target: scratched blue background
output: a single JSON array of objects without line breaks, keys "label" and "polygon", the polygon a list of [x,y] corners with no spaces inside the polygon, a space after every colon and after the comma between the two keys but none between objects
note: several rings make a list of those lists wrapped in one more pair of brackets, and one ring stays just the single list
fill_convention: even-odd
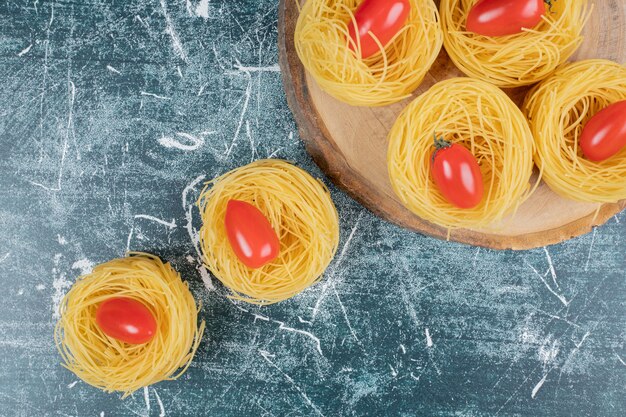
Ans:
[{"label": "scratched blue background", "polygon": [[[224,288],[199,269],[192,237],[200,224],[193,206],[201,182],[251,160],[273,156],[292,160],[317,176],[323,176],[305,152],[284,98],[277,61],[277,0],[1,0],[0,7],[0,273],[3,295],[0,305],[0,416],[197,416],[346,416],[355,415],[518,416],[624,416],[626,412],[626,216],[624,212],[590,234],[559,245],[523,252],[496,252],[427,238],[384,223],[331,186],[342,223],[340,250],[323,281],[294,299],[263,309],[227,301]],[[155,252],[176,265],[201,301],[208,331],[188,373],[178,381],[159,383],[124,400],[89,387],[60,366],[53,342],[54,309],[77,275],[96,264],[124,254],[127,248]]]}]

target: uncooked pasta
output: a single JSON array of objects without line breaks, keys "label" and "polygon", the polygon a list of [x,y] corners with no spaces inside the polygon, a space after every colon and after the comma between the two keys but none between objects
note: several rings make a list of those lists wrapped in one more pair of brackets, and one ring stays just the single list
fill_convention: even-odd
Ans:
[{"label": "uncooked pasta", "polygon": [[[232,293],[233,298],[257,304],[270,304],[290,298],[317,282],[333,258],[337,248],[339,235],[338,215],[328,190],[321,181],[315,179],[301,169],[285,161],[279,160],[260,160],[226,173],[210,182],[202,192],[199,202],[203,225],[200,231],[200,238],[204,262],[209,269]],[[227,203],[230,199],[242,201],[252,204],[264,214],[279,238],[280,246],[278,257],[264,266],[255,269],[249,268],[236,257],[228,240],[224,222]]]},{"label": "uncooked pasta", "polygon": [[467,31],[465,27],[468,13],[477,0],[440,0],[440,12],[444,36],[444,45],[450,57],[456,66],[467,75],[487,81],[500,87],[514,87],[532,84],[545,78],[558,66],[566,61],[576,50],[582,42],[581,32],[589,15],[587,0],[553,0],[550,10],[545,13],[537,27],[524,29],[521,33],[504,36],[484,36]]},{"label": "uncooked pasta", "polygon": [[354,12],[361,2],[360,0],[307,0],[301,8],[294,35],[296,51],[304,66],[323,90],[340,101],[357,106],[382,106],[397,102],[408,97],[419,86],[441,49],[443,38],[437,9],[432,0],[410,0],[411,9],[407,23],[384,48],[378,41],[381,51],[366,59],[362,59],[353,50],[359,50],[360,45],[354,43],[349,34],[349,24],[355,21]]},{"label": "uncooked pasta", "polygon": [[[158,257],[143,253],[130,253],[128,257],[112,260],[95,267],[92,272],[79,278],[64,298],[59,309],[61,317],[55,328],[55,342],[64,362],[64,366],[88,384],[109,392],[122,392],[124,397],[139,389],[163,380],[171,380],[180,377],[188,368],[200,342],[205,326],[204,321],[198,326],[198,308],[188,287],[169,263],[164,264]],[[129,297],[145,305],[156,319],[157,327],[154,339],[142,344],[128,344],[107,336],[96,323],[95,317],[98,306],[110,297]]]},{"label": "uncooked pasta", "polygon": [[[389,134],[388,169],[392,187],[404,205],[419,217],[446,228],[478,228],[495,224],[508,214],[514,212],[532,190],[530,180],[533,168],[533,142],[530,130],[522,113],[506,94],[496,87],[482,81],[469,78],[455,78],[437,83],[428,91],[417,98],[401,113]],[[478,205],[472,208],[458,208],[450,204],[436,187],[431,174],[431,161],[435,136],[465,146],[477,158],[484,184],[484,197]]]},{"label": "uncooked pasta", "polygon": [[584,126],[597,112],[614,103],[626,99],[626,67],[607,60],[593,59],[566,65],[559,69],[550,77],[528,92],[523,108],[528,118],[536,143],[535,162],[543,172],[543,178],[553,191],[569,199],[586,202],[615,202],[626,198],[626,148],[621,149],[617,154],[606,160],[599,162],[594,162],[585,158],[580,147],[579,140]]}]

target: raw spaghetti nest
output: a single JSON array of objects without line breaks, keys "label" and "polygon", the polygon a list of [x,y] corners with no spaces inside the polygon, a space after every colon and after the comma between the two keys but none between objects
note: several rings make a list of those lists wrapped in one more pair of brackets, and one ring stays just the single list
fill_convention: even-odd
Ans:
[{"label": "raw spaghetti nest", "polygon": [[579,140],[584,126],[596,113],[609,105],[626,99],[626,67],[607,60],[593,59],[566,65],[556,71],[552,76],[541,83],[528,93],[524,106],[536,143],[535,163],[543,170],[543,179],[555,192],[566,198],[586,202],[615,202],[626,198],[626,148],[604,161],[598,162],[589,161],[583,155],[579,145]]},{"label": "raw spaghetti nest", "polygon": [[[509,97],[496,87],[482,81],[468,78],[456,78],[437,83],[431,89],[414,100],[400,115],[389,134],[388,169],[393,189],[407,208],[420,217],[438,225],[448,228],[478,228],[498,222],[506,215],[514,211],[530,193],[530,179],[533,168],[533,141],[529,127],[523,115]],[[433,143],[435,134],[449,142],[462,144],[476,157],[481,170],[485,192],[482,200],[476,207],[469,209],[460,209],[449,203],[438,190],[431,176],[431,159],[434,150]]]},{"label": "raw spaghetti nest", "polygon": [[[260,160],[226,173],[207,184],[200,197],[199,202],[203,225],[200,231],[200,239],[204,262],[212,273],[233,292],[232,298],[258,304],[270,304],[290,298],[317,282],[333,258],[337,248],[339,236],[338,215],[327,188],[304,171],[285,161],[277,160]],[[250,269],[237,259],[228,241],[224,221],[227,202],[232,199],[248,202],[256,207],[266,216],[279,238],[280,250],[276,259],[260,268]]]},{"label": "raw spaghetti nest", "polygon": [[[204,322],[197,326],[198,309],[186,283],[182,282],[180,276],[169,264],[164,264],[157,256],[141,253],[131,253],[129,257],[111,260],[94,268],[93,272],[79,278],[62,301],[59,312],[61,317],[55,328],[55,342],[64,362],[64,366],[88,384],[109,392],[120,391],[126,397],[136,390],[161,381],[176,379],[186,371],[199,345],[205,326]],[[157,322],[157,329],[154,338],[147,343],[134,345],[125,343],[109,337],[96,325],[95,316],[98,305],[112,296],[132,298],[142,303],[150,310]]]},{"label": "raw spaghetti nest", "polygon": [[581,33],[589,14],[586,0],[552,0],[551,11],[547,11],[538,25],[521,33],[507,36],[484,36],[466,31],[465,27],[468,13],[477,0],[441,0],[440,12],[444,34],[444,45],[451,59],[459,69],[469,76],[481,79],[501,87],[514,87],[532,84],[545,78],[559,65],[566,61],[580,45],[583,39]]},{"label": "raw spaghetti nest", "polygon": [[396,35],[384,49],[370,57],[366,59],[360,59],[350,47],[360,51],[360,45],[355,45],[349,34],[349,22],[355,22],[353,13],[363,0],[306,0],[301,9],[294,35],[296,51],[304,66],[323,90],[337,99],[351,105],[362,106],[382,106],[397,102],[407,97],[418,87],[440,51],[443,40],[437,9],[432,0],[410,0],[411,11],[406,25]]}]

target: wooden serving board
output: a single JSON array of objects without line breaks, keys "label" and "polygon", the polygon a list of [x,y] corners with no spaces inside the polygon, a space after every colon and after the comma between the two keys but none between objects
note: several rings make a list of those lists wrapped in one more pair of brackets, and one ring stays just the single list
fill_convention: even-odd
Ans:
[{"label": "wooden serving board", "polygon": [[[400,112],[413,99],[381,108],[354,107],[343,103],[324,93],[304,69],[296,53],[294,45],[294,30],[298,15],[297,0],[279,0],[279,58],[288,103],[293,113],[306,148],[320,167],[335,183],[363,205],[381,217],[402,226],[431,236],[446,239],[448,235],[447,229],[437,226],[418,217],[403,206],[392,190],[386,164],[387,134]],[[562,198],[553,192],[543,182],[531,197],[511,216],[498,226],[478,230],[460,229],[451,232],[450,240],[497,249],[528,249],[557,243],[588,232],[595,226],[602,224],[626,207],[626,199],[614,204],[597,204],[581,203]],[[622,0],[601,0],[595,2],[593,13],[584,30],[585,41],[571,61],[591,58],[605,58],[622,64],[626,63],[626,3]],[[414,93],[414,97],[424,92],[438,81],[463,75],[454,65],[443,49],[421,86]],[[506,91],[519,105],[528,88]]]}]

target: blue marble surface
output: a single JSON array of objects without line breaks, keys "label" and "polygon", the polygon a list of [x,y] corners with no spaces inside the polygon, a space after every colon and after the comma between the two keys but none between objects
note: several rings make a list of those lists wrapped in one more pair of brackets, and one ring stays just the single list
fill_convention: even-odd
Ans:
[{"label": "blue marble surface", "polygon": [[[318,177],[324,177],[306,153],[285,100],[277,60],[277,0],[4,0],[0,1],[0,275],[4,295],[0,308],[0,416],[418,416],[626,416],[626,215],[622,213],[588,235],[558,245],[521,252],[500,252],[440,241],[409,232],[378,219],[331,185],[331,190],[341,218],[341,247],[322,282],[287,302],[263,308],[227,301],[222,285],[198,271],[197,254],[189,236],[200,226],[193,204],[203,181],[258,158],[275,157],[291,160]],[[157,384],[126,399],[91,388],[62,367],[52,339],[56,305],[78,275],[96,264],[124,254],[127,249],[153,252],[172,262],[189,282],[195,297],[203,302],[202,316],[207,322],[206,336],[188,372],[179,380]]]}]

